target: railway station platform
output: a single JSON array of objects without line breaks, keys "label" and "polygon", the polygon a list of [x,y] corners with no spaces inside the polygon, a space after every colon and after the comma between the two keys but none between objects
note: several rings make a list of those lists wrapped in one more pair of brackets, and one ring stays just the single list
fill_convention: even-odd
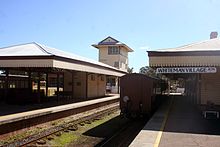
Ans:
[{"label": "railway station platform", "polygon": [[67,99],[69,100],[60,98],[59,100],[55,100],[57,99],[50,101],[43,101],[39,103],[19,104],[9,104],[2,102],[0,102],[0,117],[3,116],[12,114],[25,112],[30,111],[41,109],[52,107],[56,107],[58,106],[71,104],[81,102],[92,100],[105,98],[113,96],[118,94],[106,94],[106,95],[101,97],[87,98],[81,98]]},{"label": "railway station platform", "polygon": [[48,119],[48,116],[54,114],[54,115],[58,114],[58,115],[54,117],[64,117],[66,114],[67,116],[70,115],[75,114],[83,110],[78,110],[81,109],[90,110],[108,103],[110,104],[111,103],[118,102],[120,97],[119,94],[113,94],[106,97],[97,99],[82,101],[84,102],[79,102],[57,106],[51,107],[35,110],[22,112],[20,113],[16,113],[8,115],[4,115],[0,116],[0,134],[2,134],[3,129],[4,129],[6,125],[8,127],[14,124],[15,123],[14,127],[15,126],[20,127],[20,125],[28,126],[28,123],[34,123],[32,122],[36,120],[35,118],[38,118],[43,117],[38,121],[44,121],[41,119]]},{"label": "railway station platform", "polygon": [[146,146],[149,147],[173,147],[205,147],[209,146],[214,147],[220,147],[220,119],[215,118],[207,119],[202,115],[202,112],[197,109],[196,105],[191,104],[189,98],[182,96],[172,96],[167,102],[163,104],[148,122],[138,135],[136,137],[130,145],[132,147]]}]

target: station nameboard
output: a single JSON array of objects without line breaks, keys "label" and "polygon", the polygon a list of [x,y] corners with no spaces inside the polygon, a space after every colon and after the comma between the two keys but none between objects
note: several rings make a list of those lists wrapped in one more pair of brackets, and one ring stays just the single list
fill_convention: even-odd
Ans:
[{"label": "station nameboard", "polygon": [[181,73],[216,73],[217,71],[216,67],[175,67],[171,68],[158,68],[156,69],[156,73],[178,73],[176,74]]}]

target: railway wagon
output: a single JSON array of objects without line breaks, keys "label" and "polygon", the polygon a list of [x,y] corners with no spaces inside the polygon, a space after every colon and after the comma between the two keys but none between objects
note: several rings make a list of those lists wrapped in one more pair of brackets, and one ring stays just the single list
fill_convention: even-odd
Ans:
[{"label": "railway wagon", "polygon": [[120,105],[121,113],[122,115],[126,115],[128,117],[134,117],[141,116],[145,115],[150,116],[156,105],[156,94],[161,94],[160,81],[161,80],[154,78],[141,74],[133,73],[135,74],[128,74],[122,77],[121,76],[120,85]]}]

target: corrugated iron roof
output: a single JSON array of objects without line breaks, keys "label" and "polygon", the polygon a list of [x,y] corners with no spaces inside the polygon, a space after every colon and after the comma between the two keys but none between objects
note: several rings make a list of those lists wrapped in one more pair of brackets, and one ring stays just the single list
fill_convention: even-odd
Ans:
[{"label": "corrugated iron roof", "polygon": [[126,48],[129,52],[133,52],[133,49],[132,49],[125,44],[117,40],[110,36],[108,36],[108,37],[104,39],[98,43],[97,44],[93,44],[92,46],[98,48],[101,46],[106,46],[110,45],[115,46],[122,46]]},{"label": "corrugated iron roof", "polygon": [[33,43],[22,44],[20,45],[11,46],[3,48],[0,48],[0,56],[45,56],[52,55],[48,52],[47,52],[36,43],[33,42]]},{"label": "corrugated iron roof", "polygon": [[80,61],[90,63],[96,65],[97,65],[119,71],[120,72],[125,72],[123,71],[118,69],[100,62],[90,59],[80,56],[76,55],[72,53],[65,52],[61,50],[43,45],[40,44],[35,42],[31,42],[33,43],[28,43],[24,44],[0,48],[0,57],[6,57],[8,56],[12,57],[25,56],[55,56],[62,57],[66,58]]},{"label": "corrugated iron roof", "polygon": [[99,42],[98,45],[112,44],[124,44],[120,42],[114,38],[110,36],[108,36],[108,37]]},{"label": "corrugated iron roof", "polygon": [[154,52],[178,52],[195,51],[220,51],[220,39],[218,38],[213,38],[215,39],[211,39],[203,41],[193,43],[178,47],[174,48],[159,49]]}]

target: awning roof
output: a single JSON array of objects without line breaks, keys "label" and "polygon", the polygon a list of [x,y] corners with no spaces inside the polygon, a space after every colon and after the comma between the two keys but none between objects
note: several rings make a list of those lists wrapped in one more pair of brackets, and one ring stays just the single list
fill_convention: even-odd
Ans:
[{"label": "awning roof", "polygon": [[174,67],[181,66],[220,66],[220,39],[218,38],[214,38],[216,39],[211,39],[182,46],[174,48],[161,49],[154,51],[148,51],[149,61],[150,66],[155,67],[169,67],[176,66]]},{"label": "awning roof", "polygon": [[215,39],[211,39],[203,41],[193,43],[189,44],[174,48],[159,49],[154,52],[178,52],[195,51],[220,51],[220,39],[218,38],[213,38]]},{"label": "awning roof", "polygon": [[[31,67],[33,64],[33,67],[54,67],[59,68],[76,70],[94,73],[106,74],[111,75],[117,75],[117,76],[125,74],[127,72],[125,72],[113,67],[100,62],[83,57],[70,53],[43,45],[33,42],[34,43],[30,43],[18,45],[2,48],[0,48],[0,67],[11,67],[9,66],[17,67],[21,67],[25,66]],[[28,62],[26,61],[30,61],[29,64],[23,62]]]}]

